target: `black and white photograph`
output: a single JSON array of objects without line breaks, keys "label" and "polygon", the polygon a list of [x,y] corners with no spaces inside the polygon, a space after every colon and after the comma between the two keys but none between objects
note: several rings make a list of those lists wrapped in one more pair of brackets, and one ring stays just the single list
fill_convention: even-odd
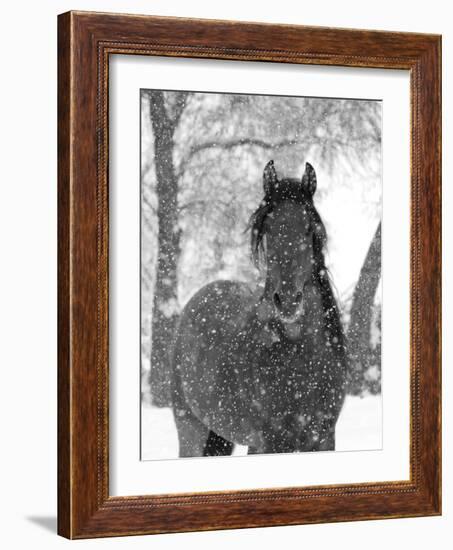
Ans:
[{"label": "black and white photograph", "polygon": [[379,449],[382,441],[381,362],[381,101],[366,99],[299,97],[141,89],[141,460],[234,455]]}]

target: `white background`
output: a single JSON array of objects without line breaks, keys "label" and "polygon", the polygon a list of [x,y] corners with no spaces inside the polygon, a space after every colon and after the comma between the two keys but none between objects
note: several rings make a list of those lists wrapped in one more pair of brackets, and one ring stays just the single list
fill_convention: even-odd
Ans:
[{"label": "white background", "polygon": [[404,545],[413,549],[450,548],[452,539],[447,536],[453,524],[452,473],[451,432],[453,379],[449,365],[453,359],[448,327],[452,326],[453,305],[451,296],[452,250],[453,221],[450,212],[453,189],[447,183],[444,188],[444,281],[444,517],[231,531],[100,540],[71,543],[55,536],[56,496],[56,157],[56,14],[69,9],[77,9],[249,20],[317,25],[443,33],[444,77],[444,182],[452,181],[452,163],[445,154],[452,148],[453,118],[451,114],[453,35],[449,2],[431,1],[398,2],[385,0],[373,4],[347,0],[302,3],[286,0],[271,3],[238,1],[212,2],[172,0],[138,1],[54,1],[6,3],[2,8],[2,79],[0,89],[1,181],[0,222],[1,270],[0,274],[1,370],[0,398],[1,416],[1,465],[0,474],[2,546],[9,549],[27,547],[52,549],[73,544],[79,547],[166,548],[228,548],[232,545],[263,548],[290,547],[374,549]]}]

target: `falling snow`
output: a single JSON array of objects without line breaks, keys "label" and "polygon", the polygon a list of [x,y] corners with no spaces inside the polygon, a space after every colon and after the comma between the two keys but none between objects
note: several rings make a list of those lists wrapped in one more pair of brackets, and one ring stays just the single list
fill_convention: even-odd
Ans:
[{"label": "falling snow", "polygon": [[[232,454],[365,449],[381,447],[381,321],[380,242],[381,195],[380,170],[380,102],[152,91],[142,91],[142,457],[146,459],[230,453],[229,441],[236,443]],[[222,437],[211,441],[210,431]]]}]

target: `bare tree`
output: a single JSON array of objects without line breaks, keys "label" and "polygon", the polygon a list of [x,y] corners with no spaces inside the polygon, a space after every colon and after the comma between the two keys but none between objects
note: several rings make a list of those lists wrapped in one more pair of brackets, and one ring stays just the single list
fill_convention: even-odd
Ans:
[{"label": "bare tree", "polygon": [[369,248],[360,272],[359,278],[354,290],[350,312],[350,320],[347,333],[350,362],[350,369],[349,392],[359,394],[363,386],[364,375],[371,365],[373,356],[370,341],[373,308],[376,292],[381,275],[381,223],[379,223]]},{"label": "bare tree", "polygon": [[173,104],[169,104],[162,91],[154,90],[148,92],[151,121],[154,135],[154,152],[156,180],[158,235],[157,234],[158,249],[155,279],[152,324],[151,372],[154,404],[161,406],[169,405],[171,401],[170,383],[171,379],[169,356],[171,344],[171,337],[174,332],[179,312],[177,292],[177,268],[180,249],[180,230],[178,226],[178,212],[177,208],[178,192],[178,182],[173,161],[174,135],[186,103],[187,93],[183,92],[173,95]]}]

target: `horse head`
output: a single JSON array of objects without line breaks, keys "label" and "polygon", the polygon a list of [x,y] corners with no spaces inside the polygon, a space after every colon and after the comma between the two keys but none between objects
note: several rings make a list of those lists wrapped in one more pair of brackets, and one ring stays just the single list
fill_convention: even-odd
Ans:
[{"label": "horse head", "polygon": [[307,161],[302,179],[286,178],[278,178],[273,161],[269,161],[265,168],[263,175],[264,198],[258,210],[252,215],[252,252],[256,258],[261,257],[266,267],[266,281],[264,299],[273,309],[273,315],[284,327],[289,328],[300,321],[305,312],[308,288],[314,283],[324,267],[323,248],[326,238],[325,228],[313,204],[313,197],[316,190],[317,180],[314,168]]}]

